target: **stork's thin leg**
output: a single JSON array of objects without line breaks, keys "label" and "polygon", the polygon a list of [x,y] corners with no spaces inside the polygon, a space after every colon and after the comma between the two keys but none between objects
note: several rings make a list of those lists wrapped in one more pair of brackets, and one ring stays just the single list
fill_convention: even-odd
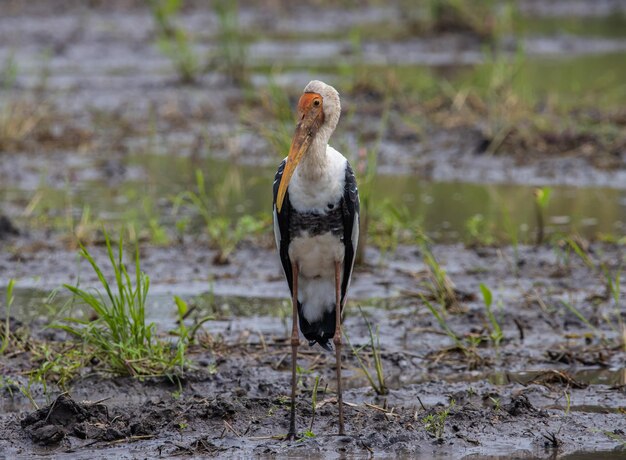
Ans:
[{"label": "stork's thin leg", "polygon": [[335,280],[336,302],[336,324],[333,342],[334,342],[336,351],[336,364],[337,386],[337,395],[339,418],[339,435],[345,435],[344,422],[341,375],[341,350],[342,346],[341,329],[341,262],[335,262]]},{"label": "stork's thin leg", "polygon": [[292,333],[291,338],[292,360],[291,402],[290,425],[287,439],[296,439],[296,424],[295,415],[296,409],[297,361],[297,350],[299,345],[298,320],[298,267],[296,263],[292,263],[293,284],[292,301],[293,312],[292,319]]}]

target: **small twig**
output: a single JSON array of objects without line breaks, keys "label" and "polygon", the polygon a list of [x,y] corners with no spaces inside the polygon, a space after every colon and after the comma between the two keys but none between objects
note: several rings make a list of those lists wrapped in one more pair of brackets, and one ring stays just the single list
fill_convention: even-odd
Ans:
[{"label": "small twig", "polygon": [[[337,403],[337,399],[336,397],[333,397],[325,399],[317,404],[318,409],[330,403],[331,404],[335,404]],[[357,408],[360,406],[357,404],[348,402],[344,400],[343,403],[344,406],[353,407],[353,408]]]},{"label": "small twig", "polygon": [[456,436],[457,437],[471,444],[476,445],[480,445],[480,441],[479,440],[470,438],[462,434],[457,433]]},{"label": "small twig", "polygon": [[227,428],[234,433],[237,437],[241,437],[241,434],[234,429],[234,427],[225,420],[223,420],[224,423]]},{"label": "small twig", "polygon": [[280,359],[276,362],[274,366],[273,365],[274,370],[277,370],[285,359],[286,359],[287,355],[288,354],[283,353]]},{"label": "small twig", "polygon": [[390,410],[388,410],[379,406],[367,403],[364,403],[364,405],[370,408],[381,412],[385,414],[386,415],[393,416],[397,416],[399,415],[394,413],[394,407]]},{"label": "small twig", "polygon": [[267,351],[267,345],[263,334],[262,331],[258,330],[257,333],[258,334],[260,343],[262,347],[264,353],[268,352]]},{"label": "small twig", "polygon": [[285,434],[281,435],[271,435],[261,436],[249,437],[246,439],[251,440],[267,440],[272,439],[277,440],[281,440],[287,437],[287,436],[288,435]]},{"label": "small twig", "polygon": [[63,392],[65,393],[61,393],[54,401],[51,405],[44,421],[47,422],[56,404],[60,397],[64,396],[68,394],[68,392]]},{"label": "small twig", "polygon": [[369,446],[368,446],[360,437],[359,440],[361,444],[370,454],[370,458],[372,458],[374,454],[374,450]]},{"label": "small twig", "polygon": [[103,398],[94,402],[90,402],[89,404],[92,405],[98,405],[110,399],[112,399],[112,396],[108,396],[110,397]]},{"label": "small twig", "polygon": [[524,340],[525,335],[524,334],[524,330],[523,326],[519,320],[518,318],[514,318],[513,320],[519,332],[519,337],[521,342],[525,341]]},{"label": "small twig", "polygon": [[418,401],[420,404],[421,408],[425,411],[427,411],[427,410],[423,403],[421,399],[417,394],[416,397]]},{"label": "small twig", "polygon": [[89,443],[82,445],[81,448],[89,447],[102,442],[104,446],[109,445],[120,444],[126,442],[133,442],[143,440],[152,439],[156,437],[156,435],[137,435],[135,436],[126,437],[119,439],[115,440],[106,442],[101,440],[95,440]]},{"label": "small twig", "polygon": [[156,437],[156,435],[135,435],[137,436],[133,436],[122,438],[117,440],[111,441],[107,444],[111,445],[116,444],[120,444],[126,442],[133,442],[143,440],[152,439]]}]

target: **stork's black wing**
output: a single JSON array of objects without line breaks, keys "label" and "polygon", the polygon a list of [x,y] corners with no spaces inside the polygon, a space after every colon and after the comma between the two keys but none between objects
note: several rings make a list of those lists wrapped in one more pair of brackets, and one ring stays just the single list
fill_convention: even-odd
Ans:
[{"label": "stork's black wing", "polygon": [[356,179],[353,171],[349,163],[346,164],[344,194],[342,202],[344,235],[343,241],[345,246],[345,253],[343,265],[343,279],[341,289],[341,308],[343,308],[347,291],[349,285],[354,263],[358,241],[359,233],[359,214],[360,210],[358,190]]},{"label": "stork's black wing", "polygon": [[[344,193],[340,201],[341,211],[341,221],[343,228],[342,238],[345,248],[343,275],[343,279],[341,287],[341,309],[345,303],[346,296],[353,268],[359,233],[359,203],[358,190],[353,170],[347,162],[346,167]],[[290,218],[297,218],[297,214],[293,209],[290,202],[288,188],[284,199],[282,209],[278,212],[276,205],[278,191],[286,163],[285,159],[279,166],[273,186],[273,214],[275,238],[281,261],[290,291],[293,295],[293,275],[291,261],[289,255],[289,246],[291,242],[290,225]],[[326,311],[322,319],[310,324],[302,314],[302,305],[298,302],[300,329],[311,345],[317,342],[328,351],[332,350],[331,340],[334,334],[336,317],[334,311]]]},{"label": "stork's black wing", "polygon": [[277,171],[273,185],[273,201],[274,229],[276,244],[279,251],[281,262],[286,276],[290,291],[293,295],[293,283],[292,268],[288,250],[291,239],[289,231],[289,216],[291,211],[291,207],[288,189],[283,202],[281,211],[279,213],[276,207],[276,203],[278,191],[286,163],[286,159],[280,163]]}]

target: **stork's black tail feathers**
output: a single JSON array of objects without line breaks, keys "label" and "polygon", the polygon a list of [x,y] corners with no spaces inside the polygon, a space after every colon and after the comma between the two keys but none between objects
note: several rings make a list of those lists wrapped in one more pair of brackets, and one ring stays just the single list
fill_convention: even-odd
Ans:
[{"label": "stork's black tail feathers", "polygon": [[302,306],[300,302],[298,302],[298,311],[300,330],[308,341],[310,346],[314,346],[317,342],[321,347],[330,352],[333,352],[333,344],[332,340],[334,336],[336,324],[336,313],[334,308],[330,311],[325,311],[323,317],[319,320],[311,323],[302,315]]}]

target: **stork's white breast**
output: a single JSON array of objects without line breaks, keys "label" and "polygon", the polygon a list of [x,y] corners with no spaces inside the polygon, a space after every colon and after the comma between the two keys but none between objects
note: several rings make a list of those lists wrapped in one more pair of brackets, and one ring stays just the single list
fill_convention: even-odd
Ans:
[{"label": "stork's white breast", "polygon": [[334,277],[335,262],[343,262],[345,254],[345,247],[338,237],[329,232],[320,235],[310,236],[305,233],[300,236],[293,239],[289,247],[289,258],[297,263],[302,276],[307,278],[328,277]]},{"label": "stork's white breast", "polygon": [[300,173],[299,167],[297,168],[289,185],[289,197],[291,205],[299,212],[312,212],[325,213],[327,209],[327,205],[338,203],[344,193],[345,179],[345,174],[347,163],[346,158],[332,147],[327,146],[326,151],[326,163],[324,167],[322,175],[313,181],[308,180],[306,176]]}]

